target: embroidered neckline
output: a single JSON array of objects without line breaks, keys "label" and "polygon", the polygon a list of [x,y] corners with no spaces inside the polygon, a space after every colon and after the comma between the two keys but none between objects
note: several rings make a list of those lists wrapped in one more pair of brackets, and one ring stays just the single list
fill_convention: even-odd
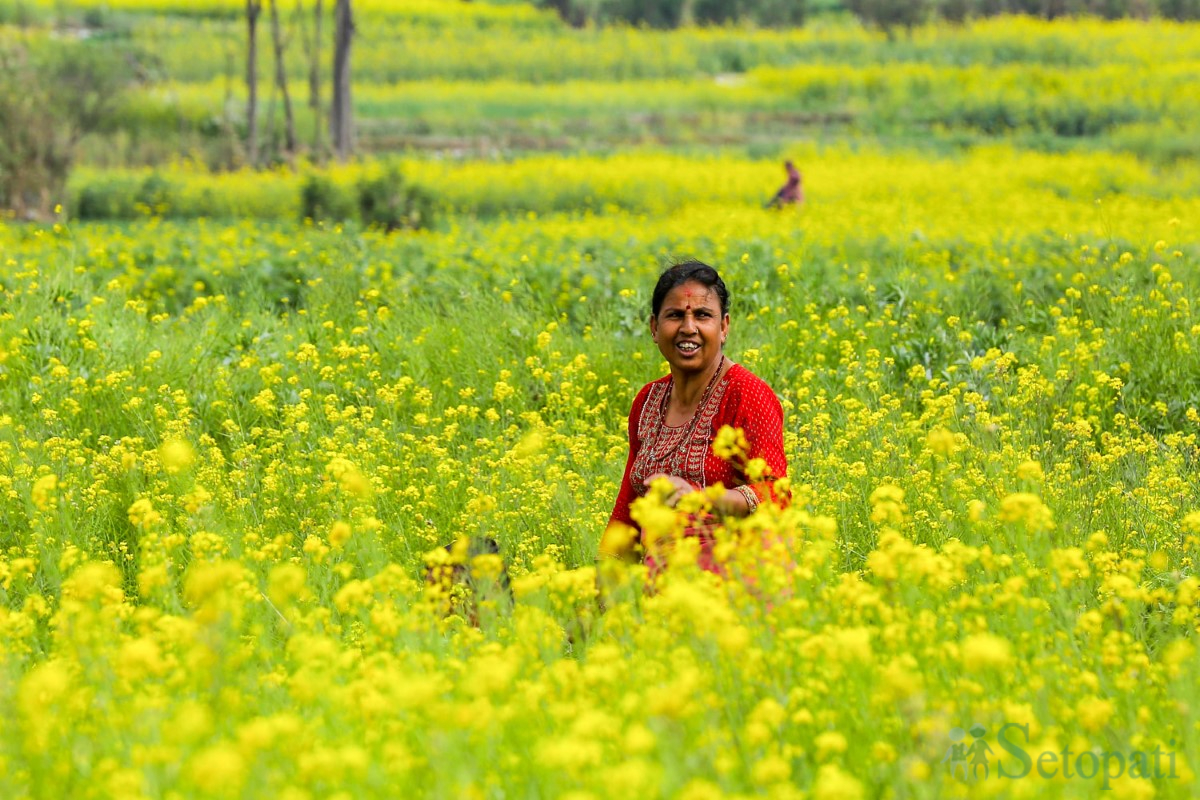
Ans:
[{"label": "embroidered neckline", "polygon": [[640,446],[631,477],[639,495],[644,493],[642,483],[648,476],[657,472],[678,475],[698,485],[706,486],[705,461],[711,450],[710,435],[698,436],[696,431],[711,425],[719,409],[729,379],[722,372],[725,360],[724,355],[691,419],[682,425],[673,427],[665,425],[666,410],[673,381],[655,382],[639,419],[637,435],[640,440]]},{"label": "embroidered neckline", "polygon": [[[712,377],[706,386],[696,407],[690,419],[678,426],[671,426],[666,423],[670,399],[673,393],[674,382],[674,375],[668,382],[661,403],[662,427],[667,429],[678,430],[689,426],[693,428],[721,375],[725,360],[723,352]],[[684,439],[690,438],[690,429]]]}]

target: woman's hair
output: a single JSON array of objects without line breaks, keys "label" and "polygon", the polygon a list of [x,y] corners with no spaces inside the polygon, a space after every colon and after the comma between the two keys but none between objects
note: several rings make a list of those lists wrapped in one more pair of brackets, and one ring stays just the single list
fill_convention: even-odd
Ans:
[{"label": "woman's hair", "polygon": [[652,314],[657,317],[667,294],[676,287],[689,282],[698,283],[717,293],[722,315],[728,314],[729,297],[727,287],[714,267],[696,260],[689,260],[670,267],[660,275],[652,296]]}]

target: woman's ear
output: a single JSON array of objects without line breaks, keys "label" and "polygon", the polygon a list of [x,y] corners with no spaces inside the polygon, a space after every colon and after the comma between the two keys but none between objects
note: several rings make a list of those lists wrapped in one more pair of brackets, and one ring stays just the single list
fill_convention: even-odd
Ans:
[{"label": "woman's ear", "polygon": [[649,325],[652,336],[652,338],[656,340],[657,336],[657,321],[655,316],[652,313],[649,318]]}]

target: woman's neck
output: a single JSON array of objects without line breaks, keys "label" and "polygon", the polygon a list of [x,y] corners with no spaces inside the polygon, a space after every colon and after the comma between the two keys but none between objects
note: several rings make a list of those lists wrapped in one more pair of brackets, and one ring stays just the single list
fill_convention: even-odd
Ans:
[{"label": "woman's neck", "polygon": [[700,402],[705,391],[725,362],[724,358],[720,355],[704,372],[678,374],[673,372],[672,377],[673,382],[672,395],[677,408],[693,408]]}]

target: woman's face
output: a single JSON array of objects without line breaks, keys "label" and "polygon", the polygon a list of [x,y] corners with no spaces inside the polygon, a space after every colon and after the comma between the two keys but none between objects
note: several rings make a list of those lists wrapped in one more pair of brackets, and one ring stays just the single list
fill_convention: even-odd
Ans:
[{"label": "woman's face", "polygon": [[658,315],[650,320],[651,331],[659,349],[674,371],[691,372],[702,372],[719,357],[729,326],[729,316],[721,312],[720,301],[715,291],[697,282],[687,282],[674,288],[667,293]]}]

